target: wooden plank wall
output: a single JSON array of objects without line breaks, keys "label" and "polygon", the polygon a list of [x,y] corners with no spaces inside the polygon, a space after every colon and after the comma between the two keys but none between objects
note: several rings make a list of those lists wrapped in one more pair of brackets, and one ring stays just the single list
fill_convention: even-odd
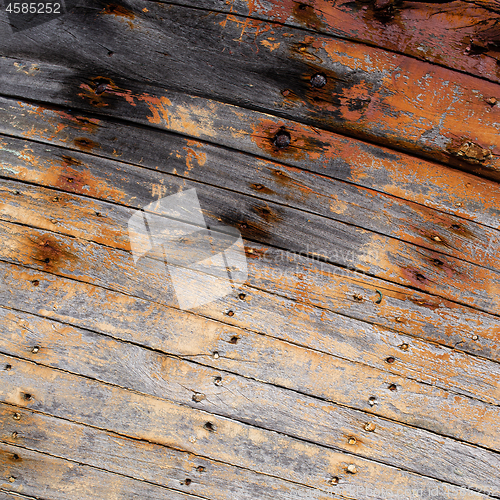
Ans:
[{"label": "wooden plank wall", "polygon": [[[500,497],[500,317],[500,185],[500,64],[499,3],[494,1],[434,3],[395,1],[260,0],[88,1],[59,19],[0,39],[0,499],[39,498],[50,500],[126,499],[289,500],[420,498],[483,500]],[[208,225],[227,224],[242,231],[248,264],[248,279],[239,291],[192,311],[181,310],[165,277],[157,274],[158,255],[149,255],[139,269],[133,263],[127,225],[132,214],[156,200],[195,187]]]}]

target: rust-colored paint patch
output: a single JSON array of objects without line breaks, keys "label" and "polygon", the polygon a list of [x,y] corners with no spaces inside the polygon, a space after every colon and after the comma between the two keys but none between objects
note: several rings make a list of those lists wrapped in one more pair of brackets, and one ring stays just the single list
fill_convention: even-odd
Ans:
[{"label": "rust-colored paint patch", "polygon": [[26,236],[24,245],[30,249],[30,256],[37,264],[42,266],[44,271],[49,271],[53,272],[58,270],[61,265],[70,262],[75,262],[77,258],[65,249],[57,239],[49,234],[47,234],[40,236]]},{"label": "rust-colored paint patch", "polygon": [[302,24],[312,29],[321,29],[325,26],[316,13],[314,6],[306,3],[301,2],[299,3],[295,3],[293,7],[293,14],[294,18]]},{"label": "rust-colored paint patch", "polygon": [[91,152],[92,150],[100,147],[98,143],[90,139],[82,137],[83,138],[75,138],[73,142],[77,148],[78,148],[83,151],[87,152]]},{"label": "rust-colored paint patch", "polygon": [[135,14],[130,10],[121,5],[115,4],[110,4],[105,7],[105,8],[103,12],[108,15],[113,15],[117,17],[122,17],[130,19],[135,19]]}]

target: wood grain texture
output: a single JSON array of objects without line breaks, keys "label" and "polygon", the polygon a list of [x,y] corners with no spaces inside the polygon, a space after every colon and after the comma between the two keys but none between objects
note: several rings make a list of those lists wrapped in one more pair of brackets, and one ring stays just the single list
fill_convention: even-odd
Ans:
[{"label": "wood grain texture", "polygon": [[[499,455],[427,432],[312,398],[281,388],[171,357],[124,342],[118,342],[103,336],[18,311],[0,310],[1,316],[0,325],[6,334],[0,345],[0,352],[29,359],[43,365],[61,369],[192,407],[324,446],[335,448],[339,450],[475,490],[487,487],[493,496],[498,493]],[[22,446],[33,447],[33,438],[27,442],[27,426],[29,435],[37,436],[37,427],[31,418],[22,422]],[[4,440],[20,426],[12,421],[6,427]],[[66,443],[66,456],[70,456],[79,443]],[[55,454],[51,450],[62,445],[47,437],[53,443],[52,448],[37,449]],[[460,468],[450,469],[450,461],[460,464]],[[66,440],[73,441],[75,433],[68,432]],[[4,414],[10,417],[13,410],[7,408]],[[119,456],[104,446],[104,452]],[[365,430],[367,424],[373,425],[373,431]],[[39,349],[33,353],[34,346]]]},{"label": "wood grain texture", "polygon": [[[60,457],[144,481],[184,492],[198,497],[222,500],[252,500],[256,498],[267,500],[278,499],[309,500],[313,499],[324,500],[332,497],[307,487],[260,474],[145,441],[136,440],[65,420],[3,404],[0,407],[0,416],[3,426],[2,440],[8,444],[20,446],[18,454],[22,460],[24,448]],[[13,421],[12,412],[18,412],[21,416],[20,421]]]},{"label": "wood grain texture", "polygon": [[[385,474],[387,467],[360,458],[319,447],[281,435],[173,404],[163,400],[142,395],[72,375],[38,366],[32,363],[0,355],[0,363],[10,363],[12,367],[5,377],[5,370],[0,371],[0,375],[5,382],[5,402],[39,411],[108,430],[112,424],[116,433],[182,449],[268,474],[308,485],[321,491],[343,496],[355,485],[363,485],[366,493],[357,492],[357,498],[383,498],[404,488],[413,489],[440,488],[439,482],[393,468],[393,473],[399,477],[396,481]],[[463,494],[466,499],[487,499],[485,495],[468,489],[456,487],[440,489],[442,499],[455,498],[457,494]],[[350,463],[357,469],[354,474],[345,472]],[[331,476],[342,479],[339,483],[331,485]],[[28,402],[24,395],[28,390],[32,396]],[[72,395],[71,399],[66,397],[68,389]],[[208,419],[211,430],[206,429]]]},{"label": "wood grain texture", "polygon": [[496,21],[500,12],[499,1],[409,2],[362,2],[315,0],[296,1],[292,0],[272,0],[263,2],[258,0],[232,0],[228,2],[219,0],[176,0],[174,3],[216,11],[233,16],[233,22],[237,22],[238,15],[280,23],[376,46],[393,52],[406,54],[415,58],[500,82],[497,62],[500,58]]},{"label": "wood grain texture", "polygon": [[[195,497],[152,485],[146,482],[134,480],[120,475],[107,472],[74,462],[57,458],[0,442],[0,462],[5,469],[9,477],[15,478],[14,483],[4,479],[0,484],[2,488],[35,496],[35,498],[49,498],[53,500],[66,500],[70,498],[77,500],[87,500],[99,498],[115,500],[143,498],[150,500],[162,499],[169,500],[194,500]],[[19,460],[13,460],[14,455],[23,457]]]},{"label": "wood grain texture", "polygon": [[[164,99],[162,106],[168,113],[168,122],[152,123],[136,114],[127,117],[131,121],[149,126],[144,128],[121,122],[116,122],[77,112],[7,99],[0,97],[0,129],[3,133],[79,151],[92,152],[97,155],[181,175],[188,176],[191,169],[196,168],[198,142],[187,143],[187,151],[177,145],[180,140],[162,133],[156,127],[242,151],[286,165],[317,173],[324,177],[336,179],[459,217],[498,229],[500,225],[500,187],[495,183],[430,162],[287,120],[202,98],[195,98],[168,91],[169,104]],[[281,127],[285,127],[296,139],[287,150],[273,147],[272,140]],[[66,77],[57,66],[46,69],[55,80]],[[184,167],[177,166],[176,155],[172,158],[171,147],[186,158]],[[286,172],[282,183],[300,173],[290,167]],[[27,80],[25,86],[39,73],[35,72],[30,76],[21,73]],[[26,151],[20,158],[30,161],[30,152]],[[61,189],[70,189],[67,183],[59,185]],[[255,160],[255,166],[267,163]],[[452,224],[440,228],[447,231]],[[36,169],[36,164],[31,163],[31,169]],[[275,185],[275,178],[268,189]],[[435,240],[429,240],[430,244],[435,245]],[[175,170],[169,166],[175,162]],[[236,171],[229,180],[235,177]]]},{"label": "wood grain texture", "polygon": [[[304,254],[393,282],[414,288],[492,313],[497,314],[500,298],[500,273],[430,250],[418,247],[353,226],[307,212],[189,180],[159,174],[164,195],[174,194],[186,188],[196,188],[207,224],[212,227],[222,224],[234,227],[244,224],[243,237],[282,249]],[[114,247],[129,250],[128,221],[135,211],[130,208],[66,193],[59,201],[59,191],[5,180],[0,187],[2,194],[1,218],[7,221],[31,225]],[[140,206],[141,198],[138,186],[134,185],[136,203]],[[147,192],[147,203],[153,200]],[[154,174],[147,171],[149,178]]]},{"label": "wood grain texture", "polygon": [[[245,286],[241,290],[245,295],[242,301],[237,291],[216,304],[198,308],[197,313],[220,322],[280,339],[337,356],[403,377],[429,384],[494,404],[500,403],[500,372],[497,364],[447,349],[348,317],[334,313],[260,290]],[[36,230],[0,223],[0,233],[5,246],[0,246],[0,258],[14,263],[92,284],[177,308],[176,298],[168,289],[168,278],[156,266],[135,268],[130,263],[130,257],[126,254],[96,245],[82,246],[70,239]],[[46,252],[50,253],[49,263],[45,262]],[[395,363],[387,363],[388,358],[394,358]],[[350,303],[360,303],[355,298]]]},{"label": "wood grain texture", "polygon": [[[128,127],[119,134],[115,127],[112,137],[100,137],[101,142],[112,145],[114,153],[106,155],[113,162],[104,162],[90,155],[4,136],[0,140],[0,160],[2,164],[2,174],[6,177],[134,207],[143,206],[147,199],[153,201],[168,189],[169,177],[161,175],[158,171],[252,196],[359,227],[493,270],[500,269],[500,256],[493,250],[500,247],[500,232],[461,218],[444,214],[407,201],[312,173],[265,160],[257,160],[251,156],[170,134],[161,136],[162,151],[148,147],[157,138],[150,133],[131,141],[136,128]],[[118,163],[116,149],[123,150],[118,144],[133,144],[135,152],[141,154],[140,158],[121,152]],[[139,168],[123,164],[135,162]],[[142,197],[137,196],[140,184]]]},{"label": "wood grain texture", "polygon": [[[24,310],[81,326],[95,325],[95,329],[127,341],[132,341],[164,352],[195,359],[200,363],[294,390],[394,420],[402,422],[492,449],[499,449],[495,432],[498,415],[498,407],[370,367],[361,365],[320,351],[304,348],[288,342],[226,325],[195,315],[123,295],[118,295],[106,289],[95,289],[91,292],[83,291],[87,285],[36,273],[27,269],[8,266],[9,273],[2,277],[6,291],[2,298],[9,308],[18,308],[21,301]],[[97,304],[90,308],[81,300],[89,293]],[[462,426],[464,419],[475,424],[470,427]],[[190,332],[188,336],[179,336],[179,332]],[[372,397],[376,399],[376,404],[369,403]],[[20,286],[26,290],[24,298]],[[56,284],[48,288],[54,279]],[[129,311],[124,318],[123,310]],[[221,306],[215,302],[213,308]],[[165,329],[168,324],[168,336]]]},{"label": "wood grain texture", "polygon": [[[4,94],[63,104],[76,109],[83,107],[112,115],[121,108],[126,116],[140,113],[150,122],[168,121],[168,97],[160,89],[171,88],[232,103],[242,107],[269,111],[273,114],[362,138],[398,149],[403,149],[500,180],[497,124],[500,108],[485,101],[499,93],[499,85],[404,56],[330,37],[314,36],[293,28],[257,20],[236,22],[200,10],[149,2],[147,13],[143,12],[143,3],[136,0],[124,1],[120,5],[127,15],[89,9],[66,19],[66,29],[54,32],[45,24],[30,38],[3,39],[0,50],[7,58],[3,59],[2,84]],[[61,81],[61,73],[50,75],[37,63],[40,59],[71,68]],[[322,88],[311,88],[310,79],[319,72],[326,74],[327,84]],[[96,95],[97,81],[106,83],[110,89]],[[44,79],[34,92],[34,81]],[[464,120],[469,125],[466,132],[463,128]],[[22,85],[26,77],[32,82]],[[182,49],[182,58],[175,54]]]}]

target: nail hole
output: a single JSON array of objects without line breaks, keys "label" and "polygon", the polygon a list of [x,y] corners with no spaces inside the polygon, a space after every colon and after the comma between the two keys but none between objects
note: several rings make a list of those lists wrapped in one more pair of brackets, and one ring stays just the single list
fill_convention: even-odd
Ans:
[{"label": "nail hole", "polygon": [[201,473],[205,471],[206,470],[204,466],[198,466],[196,469],[197,472]]},{"label": "nail hole", "polygon": [[418,273],[417,272],[416,277],[417,280],[422,282],[426,280],[425,276],[420,273]]},{"label": "nail hole", "polygon": [[246,296],[246,294],[244,293],[240,293],[238,297],[239,297],[240,300],[245,300]]},{"label": "nail hole", "polygon": [[372,396],[368,400],[369,405],[372,406],[376,405],[377,403],[377,398]]},{"label": "nail hole", "polygon": [[216,430],[216,429],[215,425],[211,422],[206,422],[204,426],[204,428],[210,432],[215,432]]},{"label": "nail hole", "polygon": [[194,393],[192,397],[192,400],[195,402],[199,402],[203,401],[206,397],[204,394],[200,393]]},{"label": "nail hole", "polygon": [[229,341],[230,344],[237,344],[239,339],[239,337],[235,336],[233,336]]},{"label": "nail hole", "polygon": [[286,148],[290,145],[291,139],[291,137],[289,133],[284,130],[280,130],[277,134],[274,139],[274,144],[277,148],[282,149]]},{"label": "nail hole", "polygon": [[15,483],[16,479],[14,476],[10,476],[12,477],[9,477],[9,482],[13,483],[14,481]]},{"label": "nail hole", "polygon": [[473,335],[472,338],[472,340],[478,340],[479,337],[477,335]]},{"label": "nail hole", "polygon": [[95,93],[99,95],[103,93],[108,89],[108,85],[105,83],[100,83],[95,89]]},{"label": "nail hole", "polygon": [[395,384],[390,384],[388,387],[389,390],[394,392],[397,391],[397,385]]},{"label": "nail hole", "polygon": [[51,259],[47,258],[46,259],[45,258],[43,262],[48,263],[51,261],[49,260]]},{"label": "nail hole", "polygon": [[12,365],[10,364],[6,364],[4,369],[7,371],[12,369]]},{"label": "nail hole", "polygon": [[321,88],[325,86],[327,82],[326,74],[322,73],[317,73],[311,77],[310,83],[313,88]]},{"label": "nail hole", "polygon": [[370,422],[365,424],[364,429],[368,432],[374,432],[376,428],[375,424],[374,424]]},{"label": "nail hole", "polygon": [[348,444],[353,445],[355,445],[357,442],[356,438],[352,437],[351,436],[348,440]]},{"label": "nail hole", "polygon": [[108,51],[108,56],[110,57],[114,55],[114,52],[112,51]]},{"label": "nail hole", "polygon": [[16,461],[21,459],[20,458],[18,454],[13,454],[12,456],[12,460]]},{"label": "nail hole", "polygon": [[256,190],[260,190],[264,189],[264,186],[261,184],[258,184],[254,185],[254,187]]},{"label": "nail hole", "polygon": [[214,353],[213,351],[213,357],[216,359],[218,359],[220,356],[219,352],[215,351]]},{"label": "nail hole", "polygon": [[409,349],[409,344],[405,343],[404,343],[399,346],[401,350],[406,351],[410,350]]},{"label": "nail hole", "polygon": [[13,414],[13,419],[16,420],[20,420],[21,418],[21,414],[16,412],[16,413]]},{"label": "nail hole", "polygon": [[35,354],[39,352],[40,349],[39,346],[34,346],[31,351],[31,352]]},{"label": "nail hole", "polygon": [[18,437],[18,432],[13,432],[11,436],[14,440],[15,439]]},{"label": "nail hole", "polygon": [[386,357],[386,362],[389,364],[393,364],[395,362],[395,358],[393,357],[388,357],[387,359]]},{"label": "nail hole", "polygon": [[433,262],[434,264],[438,266],[442,266],[444,263],[444,262],[438,259],[434,259]]},{"label": "nail hole", "polygon": [[330,484],[335,485],[339,484],[339,478],[337,477],[332,477],[330,480]]},{"label": "nail hole", "polygon": [[460,225],[456,224],[453,224],[451,227],[456,230],[461,229]]},{"label": "nail hole", "polygon": [[187,478],[186,478],[184,482],[185,484],[185,485],[189,486],[191,483],[192,482],[191,479]]},{"label": "nail hole", "polygon": [[32,400],[33,396],[32,395],[28,393],[24,393],[23,395],[23,399],[27,401],[28,401]]},{"label": "nail hole", "polygon": [[222,377],[218,376],[214,378],[214,384],[217,386],[221,386],[222,384]]},{"label": "nail hole", "polygon": [[233,310],[229,310],[227,313],[227,315],[231,317],[234,316],[234,312]]},{"label": "nail hole", "polygon": [[31,281],[31,282],[33,286],[38,286],[40,282],[38,281],[40,280],[35,280]]}]

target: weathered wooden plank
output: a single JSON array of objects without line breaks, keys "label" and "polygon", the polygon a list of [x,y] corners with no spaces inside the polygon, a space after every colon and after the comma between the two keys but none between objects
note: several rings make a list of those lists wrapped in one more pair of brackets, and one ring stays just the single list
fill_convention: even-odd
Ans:
[{"label": "weathered wooden plank", "polygon": [[195,497],[140,481],[104,471],[71,461],[61,459],[37,452],[2,443],[0,443],[0,463],[5,469],[8,479],[0,483],[1,488],[34,496],[37,498],[49,498],[53,500],[65,500],[69,498],[77,500],[87,500],[101,498],[112,500],[131,499],[141,498],[154,500],[158,499],[173,500],[193,500]]},{"label": "weathered wooden plank", "polygon": [[[54,33],[50,25],[42,25],[29,36],[3,39],[0,49],[5,56],[2,71],[3,94],[63,104],[78,109],[86,101],[86,108],[113,115],[120,108],[117,115],[141,115],[150,122],[168,121],[167,96],[157,87],[146,88],[146,82],[161,82],[160,86],[211,97],[245,107],[269,110],[275,114],[409,151],[500,179],[500,166],[497,126],[500,106],[485,102],[499,93],[500,87],[496,84],[387,51],[330,37],[314,36],[282,25],[253,20],[248,23],[228,22],[199,10],[150,2],[146,14],[139,0],[123,0],[132,30],[121,14],[89,9],[75,18],[67,17],[67,29]],[[67,72],[68,78],[57,81],[57,75],[47,75],[39,60],[58,62],[74,69]],[[311,78],[319,72],[326,74],[326,85],[321,88],[311,86]],[[96,94],[97,82],[105,82],[109,88]],[[265,128],[256,123],[256,131],[265,136]],[[129,77],[131,66],[134,70],[133,82]],[[272,40],[270,47],[260,42]]]},{"label": "weathered wooden plank", "polygon": [[[329,403],[325,403],[288,390],[197,365],[122,342],[117,342],[93,333],[16,311],[0,310],[1,318],[0,327],[4,334],[0,349],[4,353],[33,360],[38,364],[54,367],[186,405],[311,442],[338,449],[397,467],[475,490],[486,488],[494,495],[499,493],[498,478],[500,464],[498,455],[447,438],[371,416]],[[39,425],[33,422],[38,416],[22,419],[20,425],[10,420],[12,409],[6,409],[9,419],[5,419],[5,435],[1,439],[14,443],[20,441],[7,439],[13,431],[21,429],[22,445],[30,448],[36,445]],[[61,447],[61,443],[48,436],[44,436],[54,447],[35,448],[55,455],[54,446]],[[80,445],[77,440],[63,446],[71,456]],[[93,444],[92,449],[101,452],[95,438],[90,439],[84,435],[80,438]],[[113,457],[123,455],[111,451],[108,445],[104,447],[103,461],[108,453]],[[73,441],[82,433],[64,432]],[[74,456],[75,460],[101,467],[101,465]],[[450,469],[449,461],[460,464],[459,468]],[[364,429],[368,422],[374,430],[368,432]],[[120,469],[108,469],[130,475]],[[167,487],[171,483],[159,483]],[[183,480],[176,475],[175,481]]]},{"label": "weathered wooden plank", "polygon": [[[292,300],[248,287],[243,287],[244,301],[236,293],[218,302],[215,307],[211,305],[197,308],[197,313],[224,323],[267,335],[367,365],[403,377],[434,385],[438,387],[495,404],[500,404],[500,370],[497,364],[447,349],[359,321]],[[98,246],[84,246],[64,237],[46,234],[40,231],[27,228],[0,224],[0,234],[6,246],[0,248],[0,257],[11,262],[75,279],[175,307],[177,302],[171,291],[165,289],[165,278],[153,267],[142,266],[139,270],[130,264],[128,255]],[[26,242],[35,242],[36,248],[50,246],[52,264],[44,262],[46,257],[33,250],[33,245]],[[394,359],[394,363],[387,363],[387,359]]]},{"label": "weathered wooden plank", "polygon": [[[0,363],[11,363],[11,370],[0,370],[0,376],[5,379],[3,401],[81,423],[90,423],[96,427],[108,430],[111,425],[117,433],[181,449],[267,474],[291,480],[327,492],[343,496],[355,485],[365,485],[365,492],[356,490],[356,499],[373,498],[384,499],[402,488],[411,490],[416,489],[438,488],[441,494],[439,498],[451,499],[462,493],[466,499],[487,499],[484,494],[453,486],[450,491],[442,487],[443,483],[392,468],[395,478],[387,475],[388,467],[350,455],[319,447],[284,436],[171,403],[47,368],[6,356],[0,356]],[[332,484],[332,477],[339,477],[342,481]],[[28,401],[24,395],[28,392],[31,396]]]},{"label": "weathered wooden plank", "polygon": [[[5,288],[2,298],[7,307],[18,308],[21,303],[24,310],[81,326],[93,325],[96,330],[164,352],[185,357],[195,357],[197,362],[338,403],[364,411],[492,449],[498,449],[496,429],[499,408],[476,400],[366,366],[256,333],[229,326],[191,314],[100,289],[85,290],[86,285],[76,282],[69,283],[65,280],[8,265],[8,274],[2,277]],[[82,297],[89,292],[98,305],[89,310]],[[463,427],[463,421],[473,422],[472,427]],[[17,283],[28,289],[22,294]],[[54,280],[54,286],[47,289]]]},{"label": "weathered wooden plank", "polygon": [[[67,459],[144,481],[205,498],[225,500],[283,499],[306,500],[332,498],[320,491],[253,472],[145,441],[135,440],[112,433],[8,405],[0,404],[0,419],[2,423],[1,438],[4,443],[23,447],[18,451],[19,460],[23,459],[24,448]],[[12,418],[13,411],[19,413],[22,417],[17,421]]]},{"label": "weathered wooden plank", "polygon": [[[445,2],[362,2],[315,0],[305,0],[301,2],[290,0],[270,0],[265,2],[248,0],[233,0],[226,2],[215,0],[176,0],[174,3],[221,12],[227,15],[227,22],[239,22],[238,15],[289,25],[377,46],[393,52],[402,53],[416,58],[499,82],[497,62],[500,58],[498,47],[498,33],[495,22],[500,11],[500,6],[497,1]],[[475,20],[469,23],[465,20]]]},{"label": "weathered wooden plank", "polygon": [[[13,492],[9,492],[2,489],[0,489],[0,499],[3,500],[10,500],[29,499],[33,499],[36,497],[34,497],[23,495],[19,493]],[[41,497],[37,495],[36,500],[46,500]]]},{"label": "weathered wooden plank", "polygon": [[[500,186],[465,173],[389,150],[285,120],[280,120],[272,116],[199,98],[195,99],[169,92],[170,105],[164,104],[169,113],[169,121],[160,126],[177,133],[187,133],[198,138],[271,159],[353,184],[413,202],[434,209],[496,228],[500,228]],[[0,131],[75,150],[90,150],[98,155],[186,176],[194,175],[198,169],[195,154],[198,144],[189,142],[185,151],[183,145],[174,146],[176,139],[152,128],[145,129],[63,110],[20,102],[0,97]],[[283,125],[297,138],[297,144],[285,150],[258,147],[265,145],[266,139],[254,131],[255,123],[267,122],[267,133],[271,139]],[[286,169],[282,180],[298,182],[296,169]],[[36,157],[27,149],[20,157],[31,162],[30,169],[36,169]],[[185,158],[186,166],[177,166],[177,153]],[[75,189],[67,183],[60,183],[60,188],[70,190]],[[64,165],[66,171],[77,170],[77,165]],[[253,167],[267,165],[260,160],[255,160]],[[8,139],[4,138],[2,148],[10,148]],[[445,228],[459,229],[454,227],[451,221]],[[59,158],[58,151],[51,149],[52,154]],[[206,109],[210,109],[214,112],[206,117]],[[53,169],[61,167],[54,162]],[[277,181],[273,178],[272,190]]]},{"label": "weathered wooden plank", "polygon": [[[494,270],[500,269],[500,256],[493,250],[500,247],[500,232],[460,218],[443,214],[416,204],[311,173],[268,161],[258,161],[253,157],[176,136],[163,134],[162,145],[168,152],[162,159],[161,165],[147,156],[152,138],[149,134],[140,141],[133,141],[135,151],[141,153],[141,166],[216,186],[313,213],[385,235]],[[3,176],[135,207],[160,196],[166,177],[158,172],[126,165],[122,154],[119,161],[107,162],[89,155],[57,148],[4,136],[0,143],[0,158]],[[115,128],[114,132],[113,151],[117,145],[118,135]],[[131,141],[128,133],[121,142]],[[157,161],[159,152],[155,150],[154,154]]]},{"label": "weathered wooden plank", "polygon": [[[393,282],[414,288],[489,312],[497,313],[500,301],[500,272],[481,267],[360,228],[285,206],[174,176],[163,176],[161,184],[165,195],[174,194],[186,188],[196,188],[207,224],[213,227],[222,223],[231,227],[248,226],[243,234],[244,238],[321,259]],[[0,187],[3,200],[0,216],[3,220],[34,226],[119,248],[129,250],[128,221],[135,211],[130,208],[71,194],[60,195],[60,191],[5,180]],[[133,184],[139,206],[141,198],[137,184]]]}]

